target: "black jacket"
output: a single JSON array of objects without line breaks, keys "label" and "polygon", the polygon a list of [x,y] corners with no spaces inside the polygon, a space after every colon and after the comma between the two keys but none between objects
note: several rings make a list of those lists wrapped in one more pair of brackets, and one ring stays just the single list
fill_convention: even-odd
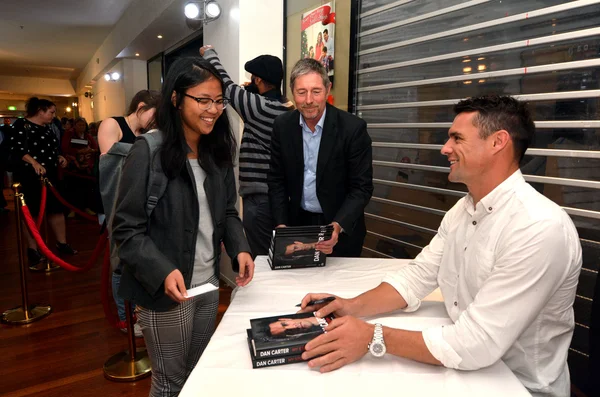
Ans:
[{"label": "black jacket", "polygon": [[[360,253],[366,232],[364,209],[371,197],[373,190],[372,173],[372,148],[365,121],[349,113],[327,105],[317,163],[316,191],[326,223],[337,221],[344,230],[345,236],[341,237],[334,251],[334,255],[343,256],[354,256]],[[304,170],[302,128],[299,123],[300,112],[296,110],[282,115],[275,120],[271,145],[271,158],[268,179],[269,195],[273,217],[276,225],[283,224],[290,226],[301,224],[299,217],[303,190]]]},{"label": "black jacket", "polygon": [[[167,310],[177,304],[164,294],[164,280],[174,269],[179,269],[184,277],[186,288],[190,287],[193,272],[199,217],[197,194],[193,172],[188,162],[179,176],[169,182],[165,191],[148,220],[146,212],[146,200],[149,171],[149,149],[145,140],[137,139],[124,162],[113,223],[112,235],[118,246],[118,256],[124,267],[118,294],[122,297],[146,308],[160,311]],[[213,244],[218,276],[220,245],[222,240],[230,257],[235,260],[239,252],[250,252],[235,205],[237,197],[233,168],[219,168],[214,165],[208,170],[204,185],[214,225]]]}]

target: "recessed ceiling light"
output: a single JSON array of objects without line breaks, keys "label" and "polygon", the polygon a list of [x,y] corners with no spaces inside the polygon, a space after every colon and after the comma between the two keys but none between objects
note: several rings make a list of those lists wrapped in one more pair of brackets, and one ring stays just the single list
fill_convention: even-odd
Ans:
[{"label": "recessed ceiling light", "polygon": [[162,35],[158,35],[157,37],[158,39],[162,39],[164,37]]},{"label": "recessed ceiling light", "polygon": [[135,53],[135,56],[138,57],[141,55],[139,53]]}]

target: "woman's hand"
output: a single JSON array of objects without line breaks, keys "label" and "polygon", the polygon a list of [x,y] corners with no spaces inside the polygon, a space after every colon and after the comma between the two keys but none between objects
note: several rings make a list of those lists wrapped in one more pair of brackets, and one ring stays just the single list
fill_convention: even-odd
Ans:
[{"label": "woman's hand", "polygon": [[185,285],[184,279],[181,273],[178,269],[175,269],[167,276],[164,282],[165,294],[171,298],[175,302],[181,303],[187,300],[187,291]]},{"label": "woman's hand", "polygon": [[46,169],[41,164],[34,160],[34,161],[32,164],[33,168],[37,175],[45,175],[46,173]]},{"label": "woman's hand", "polygon": [[66,159],[66,158],[61,155],[58,156],[58,161],[59,165],[61,168],[65,168],[66,167],[68,163]]},{"label": "woman's hand", "polygon": [[237,259],[239,264],[239,273],[236,277],[236,284],[241,287],[246,285],[253,279],[255,265],[250,254],[246,252],[241,252],[237,255]]}]

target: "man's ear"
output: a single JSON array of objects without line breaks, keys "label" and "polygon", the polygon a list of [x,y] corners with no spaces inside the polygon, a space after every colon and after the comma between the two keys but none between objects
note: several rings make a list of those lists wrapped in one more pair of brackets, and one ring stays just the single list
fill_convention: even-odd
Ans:
[{"label": "man's ear", "polygon": [[492,135],[492,147],[494,148],[495,152],[501,151],[503,149],[508,145],[511,140],[510,134],[505,130],[499,130]]},{"label": "man's ear", "polygon": [[173,106],[176,107],[177,107],[177,94],[175,90],[172,92],[171,101]]}]

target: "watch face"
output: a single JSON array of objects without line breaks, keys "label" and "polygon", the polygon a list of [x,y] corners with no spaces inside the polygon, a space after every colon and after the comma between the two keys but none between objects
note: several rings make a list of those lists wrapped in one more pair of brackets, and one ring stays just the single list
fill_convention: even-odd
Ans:
[{"label": "watch face", "polygon": [[376,357],[381,357],[386,353],[386,349],[384,344],[379,342],[375,342],[371,344],[370,349],[371,354]]}]

